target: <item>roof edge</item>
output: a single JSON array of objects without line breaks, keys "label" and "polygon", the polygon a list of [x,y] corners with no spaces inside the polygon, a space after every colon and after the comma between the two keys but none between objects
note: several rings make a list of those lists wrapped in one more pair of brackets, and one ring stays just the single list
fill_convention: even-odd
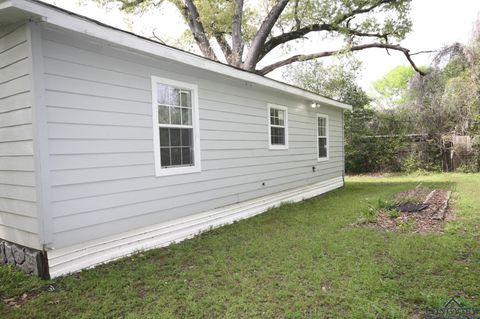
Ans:
[{"label": "roof edge", "polygon": [[242,80],[266,87],[278,90],[319,103],[336,107],[347,110],[351,110],[352,106],[285,83],[250,72],[188,52],[162,44],[147,38],[105,24],[101,22],[37,0],[0,0],[0,9],[12,7],[29,13],[36,18],[41,17],[42,21],[63,28],[88,35],[105,41],[114,43],[132,49],[163,57],[177,62],[195,67],[219,74]]}]

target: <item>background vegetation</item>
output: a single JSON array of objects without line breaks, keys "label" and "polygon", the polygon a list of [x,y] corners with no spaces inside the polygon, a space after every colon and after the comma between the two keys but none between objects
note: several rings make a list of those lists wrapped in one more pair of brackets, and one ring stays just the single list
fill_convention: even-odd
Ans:
[{"label": "background vegetation", "polygon": [[[375,93],[372,98],[357,84],[361,63],[350,55],[342,55],[334,65],[326,65],[319,61],[305,62],[301,65],[292,65],[285,70],[284,77],[291,83],[330,97],[341,100],[353,106],[353,111],[346,114],[345,120],[346,140],[346,173],[360,173],[384,171],[451,171],[478,172],[480,168],[480,20],[472,33],[471,41],[466,45],[454,43],[443,48],[433,55],[431,65],[421,68],[427,75],[422,75],[416,72],[409,66],[399,66],[391,70],[373,84]],[[465,143],[459,143],[455,136],[462,136]]]}]

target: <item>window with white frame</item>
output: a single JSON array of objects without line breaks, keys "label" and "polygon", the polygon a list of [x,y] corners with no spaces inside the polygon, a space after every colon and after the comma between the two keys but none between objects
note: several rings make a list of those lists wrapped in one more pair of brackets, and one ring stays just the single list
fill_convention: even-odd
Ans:
[{"label": "window with white frame", "polygon": [[166,175],[188,173],[200,171],[199,132],[198,115],[197,86],[192,84],[175,81],[157,77],[152,77],[153,122],[154,138],[155,162],[156,175]]},{"label": "window with white frame", "polygon": [[317,138],[318,156],[318,160],[320,161],[324,160],[328,160],[328,155],[329,157],[328,150],[328,117],[327,115],[317,114]]},{"label": "window with white frame", "polygon": [[269,132],[269,149],[288,149],[288,109],[284,106],[268,104]]}]

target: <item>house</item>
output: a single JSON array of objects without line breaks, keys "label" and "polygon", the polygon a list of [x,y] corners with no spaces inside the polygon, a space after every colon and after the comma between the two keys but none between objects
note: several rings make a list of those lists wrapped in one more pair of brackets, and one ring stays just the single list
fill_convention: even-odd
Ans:
[{"label": "house", "polygon": [[54,277],[73,272],[145,249],[164,246],[192,236],[204,230],[258,214],[282,202],[303,200],[343,186],[344,162],[343,112],[350,106],[298,88],[161,44],[40,2],[29,0],[0,0],[0,263],[13,263],[28,272]]}]

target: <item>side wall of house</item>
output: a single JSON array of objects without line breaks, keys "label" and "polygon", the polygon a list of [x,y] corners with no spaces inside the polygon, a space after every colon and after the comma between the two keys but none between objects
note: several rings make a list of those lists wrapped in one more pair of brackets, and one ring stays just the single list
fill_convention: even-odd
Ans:
[{"label": "side wall of house", "polygon": [[[45,81],[45,101],[48,112],[48,138],[53,228],[53,247],[58,248],[190,215],[226,205],[342,176],[344,167],[343,154],[342,110],[324,105],[316,110],[309,108],[309,102],[244,82],[164,60],[106,45],[77,34],[43,29],[43,42]],[[199,107],[202,171],[198,173],[159,177],[155,176],[152,128],[151,75],[197,84],[199,88]],[[268,150],[267,103],[283,104],[289,108],[289,150]],[[317,162],[317,112],[329,115],[330,159],[324,162]]]},{"label": "side wall of house", "polygon": [[0,238],[25,246],[38,249],[42,249],[39,237],[39,222],[36,204],[36,185],[33,134],[33,120],[31,89],[32,74],[31,50],[28,25],[23,24],[14,26],[2,26],[0,30]]}]

